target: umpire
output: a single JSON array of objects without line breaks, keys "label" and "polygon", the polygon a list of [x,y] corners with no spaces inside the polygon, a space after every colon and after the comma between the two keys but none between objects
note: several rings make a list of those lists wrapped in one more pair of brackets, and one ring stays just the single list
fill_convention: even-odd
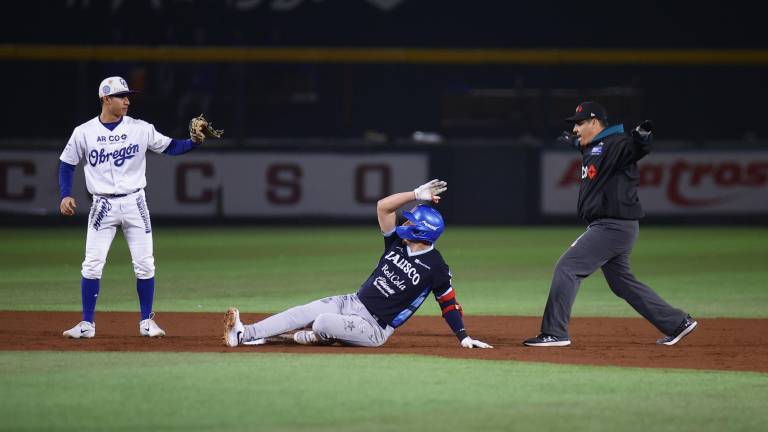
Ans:
[{"label": "umpire", "polygon": [[578,206],[578,215],[589,223],[585,232],[574,241],[557,263],[543,317],[540,335],[523,341],[524,345],[533,347],[570,345],[568,326],[575,297],[582,280],[600,268],[611,290],[619,297],[626,301],[665,335],[657,344],[674,345],[693,330],[698,324],[687,313],[670,305],[649,287],[638,281],[630,271],[629,257],[638,235],[639,228],[638,219],[644,216],[637,194],[639,179],[637,161],[650,153],[652,124],[648,119],[632,130],[631,136],[626,135],[621,124],[608,126],[606,110],[598,103],[589,101],[579,104],[574,115],[565,120],[573,124],[572,133],[564,132],[557,141],[579,150],[583,159]]}]

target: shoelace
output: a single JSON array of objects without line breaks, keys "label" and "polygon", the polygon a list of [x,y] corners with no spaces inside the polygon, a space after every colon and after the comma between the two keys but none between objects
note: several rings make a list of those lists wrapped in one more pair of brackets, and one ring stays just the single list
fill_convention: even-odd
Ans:
[{"label": "shoelace", "polygon": [[675,331],[671,337],[670,335],[670,339],[672,339],[683,332],[686,328],[690,326],[692,322],[693,321],[687,318],[683,321],[683,322]]},{"label": "shoelace", "polygon": [[152,330],[158,327],[155,322],[154,320],[155,314],[154,312],[150,312],[149,317],[145,320],[142,322],[147,321],[145,330],[149,333]]}]

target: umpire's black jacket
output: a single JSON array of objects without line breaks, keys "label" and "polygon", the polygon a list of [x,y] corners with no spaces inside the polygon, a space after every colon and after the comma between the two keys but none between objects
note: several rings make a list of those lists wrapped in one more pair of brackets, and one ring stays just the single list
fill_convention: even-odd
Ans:
[{"label": "umpire's black jacket", "polygon": [[646,140],[642,141],[624,134],[623,124],[607,127],[587,145],[579,148],[583,158],[578,206],[578,215],[589,222],[603,218],[636,220],[644,216],[637,194],[639,179],[639,172],[636,162],[650,153],[650,137]]}]

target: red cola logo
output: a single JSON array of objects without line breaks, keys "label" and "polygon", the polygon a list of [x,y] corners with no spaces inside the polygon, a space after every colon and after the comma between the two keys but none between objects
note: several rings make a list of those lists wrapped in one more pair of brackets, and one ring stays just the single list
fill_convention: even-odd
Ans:
[{"label": "red cola logo", "polygon": [[[723,203],[735,198],[734,188],[758,188],[765,187],[768,183],[768,161],[754,161],[750,162],[727,160],[716,162],[696,162],[679,159],[666,163],[645,162],[639,166],[640,180],[640,187],[664,187],[669,201],[680,206],[689,207],[709,206]],[[584,168],[579,159],[574,159],[566,168],[558,183],[558,187],[568,187],[574,184],[580,184],[581,180],[585,174],[589,178],[589,168]],[[714,184],[716,188],[709,188],[712,196],[704,197],[699,196],[695,197],[685,195],[685,191],[698,188],[704,190],[705,181]]]}]

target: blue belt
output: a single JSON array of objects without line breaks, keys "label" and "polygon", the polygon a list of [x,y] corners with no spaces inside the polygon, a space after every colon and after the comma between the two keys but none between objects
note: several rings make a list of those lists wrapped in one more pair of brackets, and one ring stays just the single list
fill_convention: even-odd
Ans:
[{"label": "blue belt", "polygon": [[137,192],[141,190],[139,189],[137,189],[133,191],[125,194],[97,194],[95,195],[109,198],[115,198],[124,197]]}]

